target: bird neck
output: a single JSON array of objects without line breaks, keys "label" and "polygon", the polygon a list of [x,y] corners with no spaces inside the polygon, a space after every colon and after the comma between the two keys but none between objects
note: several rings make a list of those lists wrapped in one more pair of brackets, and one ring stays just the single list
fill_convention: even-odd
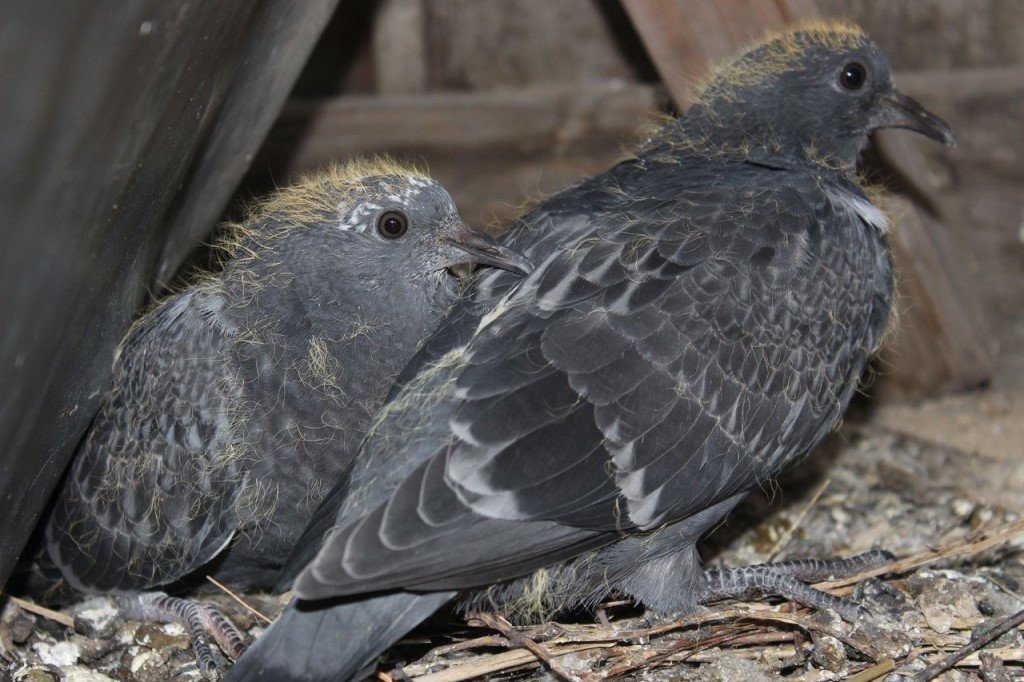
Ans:
[{"label": "bird neck", "polygon": [[739,102],[716,101],[712,103],[697,102],[683,115],[664,126],[642,149],[642,153],[680,156],[698,156],[704,159],[716,159],[726,163],[747,162],[778,168],[808,171],[815,175],[835,175],[852,179],[856,177],[856,162],[860,151],[859,142],[825,138],[807,127],[785,125],[770,111],[756,110]]},{"label": "bird neck", "polygon": [[[294,264],[268,257],[235,260],[226,266],[219,280],[227,303],[227,312],[244,334],[257,341],[264,336],[279,338],[282,333],[297,342],[314,338],[345,338],[360,330],[384,330],[387,324],[383,321],[401,319],[401,325],[417,340],[430,331],[434,323],[453,301],[457,292],[457,282],[445,272],[432,273],[421,279],[408,280],[400,278],[381,280],[357,276],[341,267],[336,271],[323,262]],[[363,336],[374,337],[375,331]]]}]

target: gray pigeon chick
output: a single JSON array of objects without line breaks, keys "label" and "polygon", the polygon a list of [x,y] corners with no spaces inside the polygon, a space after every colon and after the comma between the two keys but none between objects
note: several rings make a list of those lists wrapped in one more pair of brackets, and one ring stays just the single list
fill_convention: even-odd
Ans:
[{"label": "gray pigeon chick", "polygon": [[[448,269],[461,264],[486,264],[525,274],[530,263],[510,249],[466,227],[447,191],[419,172],[381,160],[333,167],[272,195],[233,230],[221,271],[166,299],[141,318],[127,334],[114,363],[112,389],[81,446],[44,526],[43,570],[52,581],[37,581],[37,592],[59,584],[78,593],[135,592],[181,582],[198,570],[238,589],[270,586],[318,503],[347,468],[394,379],[454,301],[460,285]],[[160,594],[126,597],[118,602],[138,618],[178,617],[190,625],[204,671],[212,665],[199,621],[219,618],[207,608]],[[235,632],[221,618],[211,630],[235,655],[241,653]]]},{"label": "gray pigeon chick", "polygon": [[654,136],[634,157],[547,200],[521,218],[502,243],[522,250],[538,266],[525,280],[487,272],[398,379],[403,387],[384,408],[347,478],[320,507],[283,576],[298,597],[227,675],[232,680],[353,680],[373,670],[378,654],[459,592],[464,606],[524,611],[587,605],[614,589],[657,611],[678,613],[719,598],[772,593],[856,618],[857,605],[812,589],[805,582],[886,563],[885,551],[834,561],[801,561],[714,571],[703,570],[695,543],[753,489],[807,455],[838,423],[887,325],[894,291],[884,216],[859,186],[855,164],[871,130],[902,126],[951,144],[950,128],[894,88],[888,63],[878,46],[853,27],[817,24],[770,38],[714,75],[693,107]]}]

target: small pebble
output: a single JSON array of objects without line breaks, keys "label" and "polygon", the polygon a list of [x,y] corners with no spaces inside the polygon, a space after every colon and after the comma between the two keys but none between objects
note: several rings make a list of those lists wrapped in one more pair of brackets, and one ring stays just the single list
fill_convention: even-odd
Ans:
[{"label": "small pebble", "polygon": [[828,635],[814,636],[814,647],[811,658],[814,663],[820,667],[831,672],[841,672],[847,668],[848,660],[844,645],[836,638]]},{"label": "small pebble", "polygon": [[43,662],[49,665],[60,667],[70,666],[78,662],[79,656],[79,650],[77,645],[69,641],[62,641],[51,644],[44,642],[38,642],[32,645],[32,648]]},{"label": "small pebble", "polygon": [[88,637],[99,638],[108,638],[114,635],[117,627],[118,611],[112,607],[107,608],[89,609],[79,612],[74,619],[74,627],[77,632]]},{"label": "small pebble", "polygon": [[113,678],[80,665],[74,665],[63,669],[64,682],[114,682]]}]

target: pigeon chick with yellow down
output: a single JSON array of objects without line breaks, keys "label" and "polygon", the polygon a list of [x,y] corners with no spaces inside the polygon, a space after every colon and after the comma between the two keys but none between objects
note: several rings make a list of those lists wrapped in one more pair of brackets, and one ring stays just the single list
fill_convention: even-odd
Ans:
[{"label": "pigeon chick with yellow down", "polygon": [[210,631],[232,657],[242,654],[241,638],[232,626],[211,608],[151,590],[188,581],[199,571],[239,590],[270,586],[320,500],[346,470],[396,375],[439,323],[460,289],[451,267],[476,263],[524,274],[531,264],[512,249],[467,228],[445,188],[420,172],[383,160],[336,166],[274,193],[232,231],[223,268],[160,302],[129,330],[114,364],[111,390],[80,448],[42,528],[42,545],[31,581],[34,593],[115,593],[126,614],[138,619],[177,619],[188,625],[204,673],[215,667],[205,632]]}]

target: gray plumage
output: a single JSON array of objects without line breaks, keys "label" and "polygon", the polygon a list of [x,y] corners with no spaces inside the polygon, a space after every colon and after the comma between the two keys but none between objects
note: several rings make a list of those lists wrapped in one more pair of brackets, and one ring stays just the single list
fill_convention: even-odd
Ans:
[{"label": "gray plumage", "polygon": [[432,179],[388,162],[376,161],[331,168],[272,195],[231,232],[224,269],[160,303],[130,330],[114,362],[111,392],[82,444],[44,526],[43,571],[79,592],[138,591],[181,581],[200,568],[239,589],[270,585],[319,501],[343,473],[397,373],[435,327],[459,291],[450,266],[484,262],[522,271],[529,263],[464,226],[448,193]]},{"label": "gray plumage", "polygon": [[[694,107],[656,134],[633,158],[544,202],[521,219],[503,239],[538,265],[525,281],[494,273],[481,277],[471,298],[461,301],[399,380],[402,387],[384,408],[344,484],[331,491],[282,576],[298,597],[230,673],[231,679],[347,679],[369,671],[377,656],[437,605],[461,592],[463,606],[549,611],[590,603],[614,588],[661,612],[686,611],[713,599],[772,592],[855,617],[857,606],[811,589],[802,582],[882,563],[888,554],[877,552],[846,560],[789,562],[722,571],[703,571],[694,544],[752,489],[803,457],[837,424],[887,326],[893,289],[884,218],[857,184],[855,164],[870,131],[887,126],[911,127],[949,143],[949,127],[894,90],[887,62],[877,46],[853,28],[807,28],[770,39],[717,74]],[[371,603],[388,610],[388,631],[368,627]],[[329,629],[333,647],[319,643]]]}]

